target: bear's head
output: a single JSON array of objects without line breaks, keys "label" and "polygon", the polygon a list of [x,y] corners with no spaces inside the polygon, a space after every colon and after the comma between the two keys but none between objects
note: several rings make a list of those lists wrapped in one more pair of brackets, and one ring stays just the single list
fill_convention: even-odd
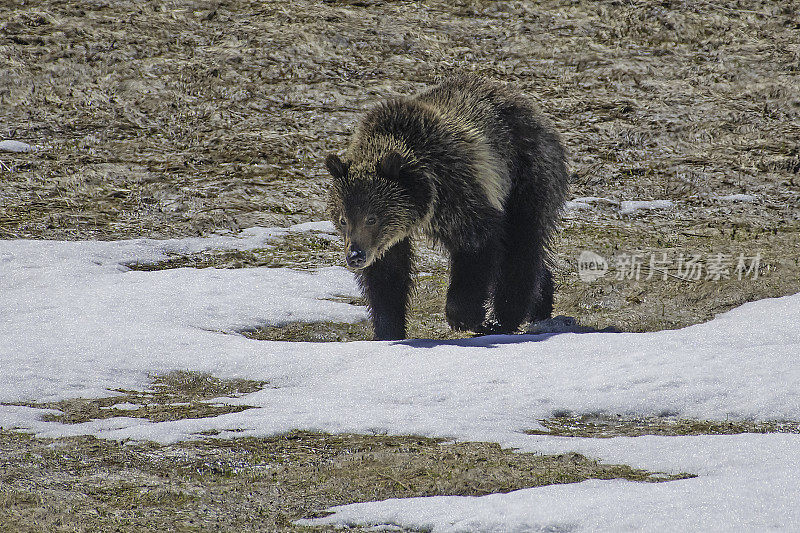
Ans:
[{"label": "bear's head", "polygon": [[326,166],[332,177],[328,206],[330,218],[343,236],[345,247],[345,258],[348,266],[354,269],[362,269],[369,266],[395,244],[407,237],[430,215],[433,198],[433,188],[423,169],[414,161],[396,151],[389,151],[375,162],[343,161],[333,153],[326,158]]}]

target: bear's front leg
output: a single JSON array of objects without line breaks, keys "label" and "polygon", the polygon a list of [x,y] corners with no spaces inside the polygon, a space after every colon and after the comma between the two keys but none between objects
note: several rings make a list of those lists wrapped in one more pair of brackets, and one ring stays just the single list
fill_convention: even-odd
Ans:
[{"label": "bear's front leg", "polygon": [[374,329],[374,340],[391,340],[404,339],[406,335],[405,321],[412,280],[412,259],[413,255],[410,241],[407,237],[392,247],[380,258],[367,267],[357,273],[358,279],[368,303]]},{"label": "bear's front leg", "polygon": [[496,271],[497,257],[496,247],[490,244],[479,248],[458,250],[451,253],[451,271],[445,311],[448,323],[452,328],[457,330],[478,332],[483,330],[483,325],[486,319],[486,304],[489,294],[490,285]]}]

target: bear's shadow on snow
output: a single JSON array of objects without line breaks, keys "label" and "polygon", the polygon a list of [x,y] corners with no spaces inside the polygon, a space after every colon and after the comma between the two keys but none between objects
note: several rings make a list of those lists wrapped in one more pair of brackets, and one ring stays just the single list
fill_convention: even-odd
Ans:
[{"label": "bear's shadow on snow", "polygon": [[567,333],[620,333],[618,329],[611,327],[600,329],[580,325],[574,317],[560,315],[555,317],[532,324],[524,334],[509,335],[511,334],[477,336],[469,338],[446,340],[422,339],[410,339],[399,341],[392,344],[401,344],[416,348],[431,348],[439,346],[475,347],[490,348],[506,345],[533,342],[542,342],[556,335]]},{"label": "bear's shadow on snow", "polygon": [[558,334],[556,333],[546,333],[544,334],[493,335],[477,336],[472,338],[468,338],[447,340],[423,339],[409,339],[395,342],[391,344],[405,345],[415,348],[432,348],[442,346],[472,347],[493,348],[504,345],[532,342],[540,342]]}]

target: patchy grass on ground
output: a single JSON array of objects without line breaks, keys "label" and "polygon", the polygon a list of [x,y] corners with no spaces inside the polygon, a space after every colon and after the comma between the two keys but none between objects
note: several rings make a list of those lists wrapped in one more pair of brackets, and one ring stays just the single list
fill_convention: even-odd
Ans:
[{"label": "patchy grass on ground", "polygon": [[174,371],[154,378],[152,390],[142,391],[119,389],[113,391],[120,394],[111,397],[90,399],[76,398],[54,402],[27,403],[17,404],[43,409],[52,409],[60,412],[56,414],[44,414],[44,420],[71,424],[116,417],[145,418],[153,422],[158,422],[191,418],[205,418],[245,410],[252,407],[244,405],[232,405],[209,403],[209,399],[238,396],[259,390],[268,382],[240,379],[220,379],[205,373],[186,371]]},{"label": "patchy grass on ground", "polygon": [[310,531],[290,524],[294,519],[317,516],[329,506],[390,498],[436,495],[481,495],[543,485],[576,482],[592,478],[658,482],[686,478],[691,474],[666,475],[634,469],[624,465],[602,464],[577,454],[549,456],[515,453],[490,443],[453,443],[419,437],[345,435],[299,432],[262,439],[207,440],[166,446],[133,442],[122,444],[85,437],[42,439],[0,430],[0,528],[19,532],[57,530],[151,532],[167,530],[185,531]]},{"label": "patchy grass on ground", "polygon": [[800,422],[792,421],[775,421],[759,422],[737,421],[709,421],[669,417],[649,417],[635,418],[615,416],[582,415],[557,417],[539,421],[548,430],[527,430],[527,434],[576,437],[607,438],[622,436],[631,437],[646,435],[676,436],[697,435],[726,435],[746,433],[800,433]]},{"label": "patchy grass on ground", "polygon": [[358,323],[320,322],[309,323],[303,322],[294,322],[280,326],[269,326],[241,333],[248,338],[260,340],[303,342],[346,342],[372,339],[371,325],[367,321]]},{"label": "patchy grass on ground", "polygon": [[312,270],[325,266],[339,264],[343,256],[339,242],[304,233],[298,232],[281,237],[276,243],[262,249],[242,250],[209,250],[187,255],[173,254],[165,260],[151,263],[145,262],[129,263],[125,265],[132,270],[145,271],[153,271],[180,268],[221,268],[225,269],[238,268],[266,267],[271,268],[285,267],[300,270]]}]

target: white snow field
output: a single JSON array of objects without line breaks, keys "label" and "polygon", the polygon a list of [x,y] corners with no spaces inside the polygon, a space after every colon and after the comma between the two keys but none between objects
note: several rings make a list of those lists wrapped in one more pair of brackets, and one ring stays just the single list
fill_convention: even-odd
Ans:
[{"label": "white snow field", "polygon": [[486,337],[453,341],[408,340],[399,342],[293,343],[251,340],[235,333],[243,329],[298,320],[356,321],[366,317],[364,309],[325,299],[333,296],[358,294],[351,275],[343,268],[327,268],[311,273],[262,268],[231,270],[185,268],[150,272],[128,270],[123,263],[158,260],[170,252],[188,252],[211,248],[254,248],[280,244],[278,237],[292,231],[331,232],[325,223],[279,229],[254,228],[235,236],[163,241],[144,240],[104,242],[0,241],[0,402],[47,401],[63,398],[112,395],[111,388],[148,388],[152,374],[176,370],[206,371],[218,376],[269,381],[264,389],[241,397],[215,400],[257,407],[216,417],[156,423],[127,417],[71,425],[41,421],[43,410],[0,404],[0,427],[50,436],[89,434],[108,439],[148,439],[165,443],[194,438],[202,431],[217,429],[223,437],[268,435],[295,429],[369,433],[416,434],[466,440],[492,441],[524,451],[547,453],[575,451],[609,462],[669,473],[691,472],[698,478],[655,484],[610,480],[535,488],[482,497],[433,497],[358,504],[338,508],[333,516],[309,522],[407,527],[435,531],[723,531],[800,530],[800,434],[587,439],[527,435],[523,430],[540,427],[536,421],[560,412],[635,415],[670,415],[705,419],[800,420],[800,294],[750,303],[705,323],[679,330],[637,334],[573,333]]}]

